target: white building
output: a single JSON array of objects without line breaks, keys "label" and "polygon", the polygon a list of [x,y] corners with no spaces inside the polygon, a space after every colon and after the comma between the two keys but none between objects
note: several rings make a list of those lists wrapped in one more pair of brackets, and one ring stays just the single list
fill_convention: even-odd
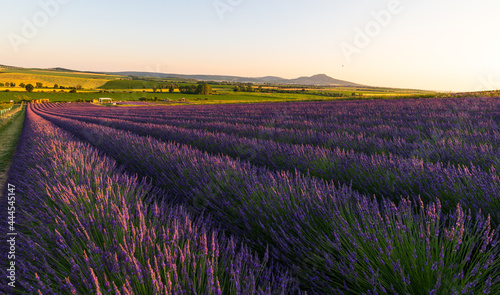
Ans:
[{"label": "white building", "polygon": [[112,103],[112,99],[110,98],[99,98],[99,103],[102,104],[108,103]]}]

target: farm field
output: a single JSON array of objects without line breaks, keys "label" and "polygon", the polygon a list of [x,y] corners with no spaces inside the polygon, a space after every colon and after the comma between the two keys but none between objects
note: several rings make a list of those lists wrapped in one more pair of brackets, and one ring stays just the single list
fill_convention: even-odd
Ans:
[{"label": "farm field", "polygon": [[23,109],[19,109],[14,114],[15,108],[13,111],[14,115],[9,115],[9,117],[4,118],[0,118],[0,136],[2,143],[0,146],[0,191],[3,192],[3,188],[6,180],[7,180],[7,172],[9,169],[10,162],[12,157],[20,135],[23,125],[25,112]]},{"label": "farm field", "polygon": [[[16,227],[20,232],[18,281],[23,291],[47,294],[126,294],[190,293],[214,294],[500,294],[500,251],[498,236],[500,220],[500,98],[475,98],[326,101],[254,104],[158,106],[139,103],[133,106],[103,107],[85,103],[29,104],[25,124],[9,175],[9,181],[18,193]],[[0,227],[4,233],[9,225],[1,220]]]},{"label": "farm field", "polygon": [[[205,95],[185,94],[177,92],[173,93],[163,92],[158,92],[154,93],[151,91],[144,92],[140,91],[113,91],[106,93],[101,93],[90,91],[79,91],[76,93],[68,93],[68,89],[64,92],[52,92],[44,90],[46,92],[40,92],[37,91],[32,93],[22,92],[0,92],[0,102],[8,102],[11,100],[17,101],[47,98],[52,102],[67,102],[88,101],[102,97],[108,97],[117,102],[122,101],[137,101],[141,98],[146,98],[151,102],[162,104],[168,104],[161,101],[168,99],[171,101],[178,102],[183,98],[190,104],[222,104],[251,103],[270,102],[268,103],[283,102],[312,101],[351,100],[354,98],[333,98],[325,96],[306,94],[268,93],[248,93],[244,92],[234,93],[233,91],[221,92],[219,94]],[[154,98],[158,99],[154,102]]]},{"label": "farm field", "polygon": [[[63,85],[67,87],[75,87],[78,85],[88,89],[94,89],[105,84],[109,81],[118,78],[118,76],[100,74],[73,72],[66,72],[53,70],[33,69],[16,69],[0,68],[0,82],[5,83],[5,82],[16,83],[17,87],[20,83],[35,85],[37,81],[51,88],[54,84]],[[18,86],[16,90],[21,90]]]},{"label": "farm field", "polygon": [[38,92],[29,93],[25,92],[0,92],[0,102],[8,102],[11,100],[17,101],[22,100],[28,100],[45,98],[49,98],[51,102],[75,102],[79,100],[90,101],[102,97],[108,97],[113,99],[113,101],[138,101],[142,96],[151,101],[156,97],[160,101],[167,99],[176,101],[180,101],[183,97],[189,102],[193,104],[208,104],[241,103],[270,102],[297,101],[306,100],[323,100],[332,99],[327,97],[308,95],[286,94],[274,94],[230,93],[218,95],[199,95],[176,93],[161,92],[154,93],[150,92],[122,91],[115,91],[108,93],[86,92],[71,93],[49,92],[42,93]]}]

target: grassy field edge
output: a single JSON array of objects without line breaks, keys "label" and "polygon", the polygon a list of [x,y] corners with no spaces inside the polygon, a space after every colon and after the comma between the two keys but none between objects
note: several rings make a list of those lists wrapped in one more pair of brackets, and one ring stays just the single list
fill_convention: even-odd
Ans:
[{"label": "grassy field edge", "polygon": [[24,124],[26,110],[24,106],[22,110],[13,116],[0,124],[0,137],[2,140],[2,144],[0,147],[0,191],[3,195],[3,189],[6,181],[9,168],[11,161],[16,149]]}]

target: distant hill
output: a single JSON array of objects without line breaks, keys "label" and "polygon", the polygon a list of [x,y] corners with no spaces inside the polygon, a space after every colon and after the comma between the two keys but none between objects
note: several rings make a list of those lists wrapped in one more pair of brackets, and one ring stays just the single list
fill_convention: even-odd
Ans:
[{"label": "distant hill", "polygon": [[132,76],[143,77],[166,78],[172,78],[191,79],[203,81],[223,81],[241,83],[258,83],[281,84],[309,85],[320,86],[364,86],[352,82],[335,79],[323,74],[316,75],[309,77],[301,77],[294,79],[287,79],[273,76],[259,77],[244,77],[234,76],[212,75],[191,75],[173,74],[150,72],[114,72],[110,73],[105,73],[111,75]]},{"label": "distant hill", "polygon": [[15,69],[22,69],[22,67],[17,67],[5,65],[1,65],[0,63],[0,69],[12,69],[10,70]]},{"label": "distant hill", "polygon": [[62,72],[79,72],[81,71],[74,70],[63,68],[58,67],[56,68],[50,68],[47,70]]},{"label": "distant hill", "polygon": [[309,77],[302,77],[295,79],[289,80],[294,84],[316,85],[333,85],[348,86],[346,85],[353,86],[357,86],[360,84],[356,84],[351,82],[335,79],[328,76],[324,74],[319,74]]},{"label": "distant hill", "polygon": [[[125,77],[130,76],[160,78],[173,78],[182,79],[186,81],[223,81],[237,83],[253,83],[291,85],[318,86],[349,86],[362,87],[362,85],[347,81],[332,78],[324,74],[320,74],[309,77],[301,77],[294,79],[287,79],[275,76],[255,77],[226,76],[224,75],[190,75],[149,72],[132,71],[114,72],[79,71],[60,67],[45,69],[30,69],[12,66],[0,65],[0,70],[14,71],[19,75],[10,77],[4,74],[3,78],[21,82],[28,79],[20,74],[42,74],[41,71],[46,71],[53,72],[55,76],[64,76],[83,77],[85,74],[89,78],[110,80],[118,78],[117,76]],[[46,84],[53,83],[65,83],[62,85],[71,84],[76,84],[65,81],[55,81],[55,79],[44,77],[35,77]],[[90,85],[86,85],[83,87],[94,88],[104,85],[106,81],[95,81]],[[90,77],[90,75],[111,75],[115,77]],[[83,81],[79,81],[79,85],[83,85]]]},{"label": "distant hill", "polygon": [[88,71],[82,71],[69,69],[57,67],[55,68],[50,68],[46,70],[57,72],[75,73],[93,74],[97,74],[101,75],[105,73],[100,72]]}]

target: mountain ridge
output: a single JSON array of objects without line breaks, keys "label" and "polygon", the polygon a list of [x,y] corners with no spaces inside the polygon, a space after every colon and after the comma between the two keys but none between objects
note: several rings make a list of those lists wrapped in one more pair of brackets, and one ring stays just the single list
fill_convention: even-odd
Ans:
[{"label": "mountain ridge", "polygon": [[259,83],[299,85],[326,86],[365,86],[353,82],[341,80],[330,77],[325,74],[318,74],[309,77],[305,76],[293,79],[287,79],[275,76],[253,77],[230,76],[220,75],[197,75],[175,74],[164,73],[146,72],[125,71],[123,72],[107,72],[104,74],[114,75],[161,78],[176,78],[193,79],[203,81],[215,81],[239,83]]},{"label": "mountain ridge", "polygon": [[[287,85],[322,86],[366,86],[348,81],[337,79],[330,77],[325,74],[319,74],[308,77],[309,76],[304,76],[293,79],[288,79],[276,76],[252,77],[247,77],[228,75],[213,75],[199,74],[193,75],[151,72],[131,71],[108,72],[94,71],[84,71],[76,70],[60,67],[52,67],[54,68],[40,69],[37,70],[46,70],[58,72],[67,72],[97,74],[117,75],[126,77],[135,76],[144,78],[148,77],[157,78],[179,78],[192,80],[205,81],[231,82],[234,83],[253,83],[270,84]],[[27,69],[27,68],[3,65],[0,64],[0,69]]]}]

